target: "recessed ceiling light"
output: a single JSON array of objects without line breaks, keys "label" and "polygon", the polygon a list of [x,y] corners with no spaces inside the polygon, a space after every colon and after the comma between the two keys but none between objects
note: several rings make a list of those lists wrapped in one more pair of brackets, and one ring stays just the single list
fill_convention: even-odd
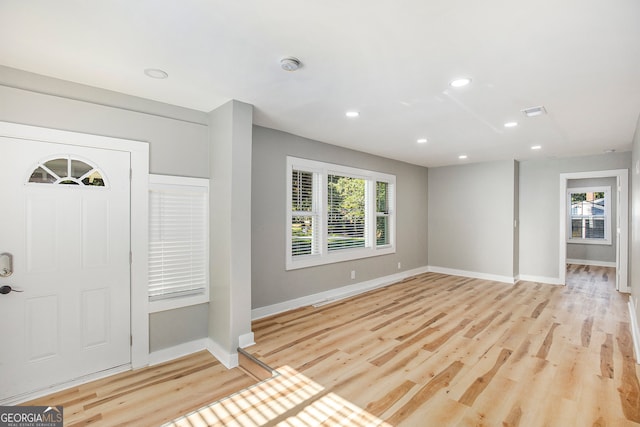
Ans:
[{"label": "recessed ceiling light", "polygon": [[344,114],[348,117],[351,118],[355,118],[359,116],[361,114],[357,111],[348,111]]},{"label": "recessed ceiling light", "polygon": [[614,153],[617,151],[614,149],[607,149],[603,151],[605,152],[603,153],[610,154]]},{"label": "recessed ceiling light", "polygon": [[452,80],[449,84],[450,86],[456,88],[463,87],[471,83],[472,80],[469,78],[460,78]]},{"label": "recessed ceiling light", "polygon": [[459,155],[458,158],[462,160],[466,159],[469,157],[465,154],[461,154],[463,155]]},{"label": "recessed ceiling light", "polygon": [[539,106],[535,107],[532,107],[526,108],[520,111],[523,113],[528,117],[534,117],[546,114],[546,110],[544,106]]},{"label": "recessed ceiling light", "polygon": [[158,69],[145,69],[144,72],[146,76],[156,79],[165,79],[168,77],[168,73],[162,70]]},{"label": "recessed ceiling light", "polygon": [[531,150],[539,150],[543,147],[540,145],[533,145],[532,147],[531,145]]},{"label": "recessed ceiling light", "polygon": [[519,124],[516,122],[506,122],[505,124],[504,122],[504,127],[509,128],[515,127]]},{"label": "recessed ceiling light", "polygon": [[417,139],[417,143],[418,143],[422,144],[427,143],[427,139],[425,138],[419,138],[421,139]]},{"label": "recessed ceiling light", "polygon": [[294,57],[287,57],[280,60],[281,67],[282,69],[289,72],[298,70],[302,65],[301,61],[298,59]]}]

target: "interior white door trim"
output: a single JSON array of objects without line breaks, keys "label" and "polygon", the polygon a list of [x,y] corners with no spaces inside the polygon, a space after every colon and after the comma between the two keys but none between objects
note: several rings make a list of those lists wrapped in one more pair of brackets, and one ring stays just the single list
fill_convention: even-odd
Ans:
[{"label": "interior white door trim", "polygon": [[147,286],[148,240],[147,234],[148,226],[148,203],[149,147],[147,142],[130,140],[38,127],[0,121],[0,136],[96,148],[107,149],[129,152],[131,156],[131,235],[130,239],[132,257],[131,270],[131,333],[132,337],[131,358],[131,365],[134,369],[148,365],[149,355],[149,328]]},{"label": "interior white door trim", "polygon": [[564,173],[560,174],[560,222],[559,245],[559,278],[561,283],[565,285],[566,279],[566,253],[567,217],[567,187],[569,179],[600,178],[615,177],[619,191],[617,215],[615,219],[613,232],[618,232],[618,239],[616,239],[616,251],[618,258],[616,261],[619,266],[616,272],[618,276],[617,285],[618,291],[628,293],[631,291],[628,283],[628,244],[629,230],[628,169],[612,170],[596,171],[572,173]]}]

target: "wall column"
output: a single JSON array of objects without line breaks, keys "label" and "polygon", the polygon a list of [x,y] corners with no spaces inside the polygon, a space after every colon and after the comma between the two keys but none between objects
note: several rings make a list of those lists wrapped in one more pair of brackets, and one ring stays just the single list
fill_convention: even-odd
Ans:
[{"label": "wall column", "polygon": [[237,347],[253,344],[251,328],[251,169],[253,106],[233,99],[210,113],[210,228],[210,288],[209,325],[210,351],[227,367],[237,366]]}]

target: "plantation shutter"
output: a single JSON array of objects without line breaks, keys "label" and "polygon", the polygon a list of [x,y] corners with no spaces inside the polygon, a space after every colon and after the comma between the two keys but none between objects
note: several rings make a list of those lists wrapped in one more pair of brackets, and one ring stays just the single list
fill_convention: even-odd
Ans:
[{"label": "plantation shutter", "polygon": [[390,244],[389,220],[390,218],[390,211],[389,200],[391,195],[390,193],[391,189],[388,182],[376,181],[376,246],[382,246]]},{"label": "plantation shutter", "polygon": [[150,184],[149,205],[149,301],[203,293],[208,285],[208,187],[181,185],[156,185]]},{"label": "plantation shutter", "polygon": [[317,178],[313,172],[301,170],[292,170],[292,176],[291,197],[292,207],[291,225],[292,237],[291,245],[292,256],[311,255],[319,253],[319,244],[317,236],[317,231],[319,219],[315,190]]}]

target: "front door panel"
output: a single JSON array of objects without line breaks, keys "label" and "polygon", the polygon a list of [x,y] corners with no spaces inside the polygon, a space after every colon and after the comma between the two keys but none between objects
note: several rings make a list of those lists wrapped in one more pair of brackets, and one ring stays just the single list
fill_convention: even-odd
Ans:
[{"label": "front door panel", "polygon": [[90,374],[130,363],[130,333],[129,196],[130,154],[126,152],[0,137],[0,253],[12,254],[12,275],[0,277],[0,286],[9,286],[18,291],[0,295],[0,311],[3,323],[0,333],[0,400],[39,390]]}]

